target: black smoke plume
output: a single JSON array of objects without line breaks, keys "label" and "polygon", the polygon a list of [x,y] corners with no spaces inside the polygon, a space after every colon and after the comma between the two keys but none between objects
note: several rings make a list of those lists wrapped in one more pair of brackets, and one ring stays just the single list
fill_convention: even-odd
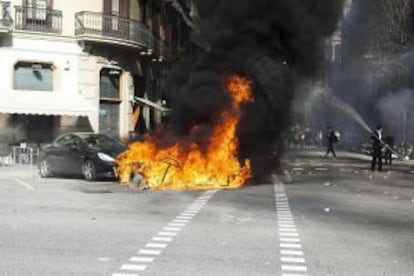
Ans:
[{"label": "black smoke plume", "polygon": [[172,70],[166,91],[173,110],[171,124],[177,134],[185,136],[194,125],[198,125],[208,133],[221,111],[228,106],[229,100],[226,93],[223,93],[223,78],[229,73],[238,73],[246,76],[253,81],[255,101],[245,108],[243,117],[238,129],[238,135],[240,143],[240,158],[251,158],[255,176],[265,175],[275,168],[282,152],[282,136],[289,123],[290,108],[296,82],[302,78],[318,74],[324,58],[323,49],[324,40],[335,30],[342,11],[343,0],[201,0],[197,2],[201,19],[199,23],[200,29],[199,39],[203,40],[202,45],[209,45],[196,50],[177,64]]}]

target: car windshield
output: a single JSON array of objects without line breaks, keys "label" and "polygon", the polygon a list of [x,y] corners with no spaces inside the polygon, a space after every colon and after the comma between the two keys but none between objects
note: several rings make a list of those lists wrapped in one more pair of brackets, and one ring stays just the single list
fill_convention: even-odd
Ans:
[{"label": "car windshield", "polygon": [[80,136],[85,143],[89,146],[96,147],[104,149],[118,149],[125,148],[125,145],[121,142],[115,139],[105,135],[99,134],[93,134],[89,135],[80,135]]}]

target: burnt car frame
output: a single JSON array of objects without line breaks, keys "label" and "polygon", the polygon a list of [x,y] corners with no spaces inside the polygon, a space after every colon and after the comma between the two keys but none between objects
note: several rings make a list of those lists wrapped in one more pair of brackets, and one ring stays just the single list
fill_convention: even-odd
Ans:
[{"label": "burnt car frame", "polygon": [[115,158],[128,147],[124,144],[116,139],[104,134],[88,133],[68,133],[56,138],[51,145],[45,147],[41,152],[38,161],[38,168],[41,177],[48,177],[62,175],[69,176],[82,176],[85,180],[92,181],[101,178],[114,178],[114,166],[116,166]]}]

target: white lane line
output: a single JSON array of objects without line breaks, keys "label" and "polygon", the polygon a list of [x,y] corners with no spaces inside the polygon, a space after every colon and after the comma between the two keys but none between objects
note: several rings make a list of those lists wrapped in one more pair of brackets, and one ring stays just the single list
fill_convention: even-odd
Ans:
[{"label": "white lane line", "polygon": [[125,264],[123,265],[122,265],[120,269],[123,270],[142,271],[143,271],[148,267],[145,265],[141,265],[129,264]]},{"label": "white lane line", "polygon": [[304,258],[300,258],[288,257],[281,257],[281,261],[283,262],[292,263],[304,263],[306,262]]},{"label": "white lane line", "polygon": [[282,255],[291,255],[302,256],[304,255],[303,251],[295,250],[281,250],[280,253]]},{"label": "white lane line", "polygon": [[291,226],[295,226],[295,223],[292,221],[282,221],[278,222],[279,227],[280,226],[285,225]]},{"label": "white lane line", "polygon": [[180,214],[174,219],[155,236],[151,238],[152,242],[148,242],[144,247],[146,249],[140,249],[137,254],[137,255],[130,258],[128,263],[123,264],[118,270],[127,272],[128,273],[118,272],[112,273],[111,276],[140,276],[137,274],[133,274],[128,272],[146,271],[147,265],[143,265],[152,263],[156,258],[151,256],[157,256],[161,255],[163,249],[167,248],[168,244],[165,242],[171,242],[175,236],[177,236],[182,229],[190,222],[192,218],[196,216],[200,211],[214,195],[218,190],[214,190],[205,192]]},{"label": "white lane line", "polygon": [[191,221],[187,220],[179,219],[175,219],[174,218],[173,223],[188,223]]},{"label": "white lane line", "polygon": [[283,248],[300,248],[302,247],[301,244],[285,243],[280,243],[280,247]]},{"label": "white lane line", "polygon": [[279,242],[281,265],[281,276],[306,276],[303,272],[307,272],[306,263],[302,249],[301,240],[297,232],[295,223],[292,215],[288,197],[285,192],[283,184],[279,182],[274,184],[276,207],[277,222],[278,228]]},{"label": "white lane line", "polygon": [[183,227],[187,225],[183,223],[182,223],[169,223],[168,226],[175,227]]},{"label": "white lane line", "polygon": [[293,228],[291,227],[295,228],[295,223],[292,221],[280,221],[279,223],[278,221],[278,226],[282,228],[285,226],[287,226],[289,228]]},{"label": "white lane line", "polygon": [[172,241],[172,238],[170,237],[154,237],[150,240],[157,241],[161,241],[168,242]]},{"label": "white lane line", "polygon": [[183,228],[173,227],[165,227],[164,226],[163,231],[181,231],[182,229]]},{"label": "white lane line", "polygon": [[298,238],[290,238],[280,237],[279,241],[280,240],[282,242],[295,242],[299,243],[302,241]]},{"label": "white lane line", "polygon": [[282,227],[284,228],[280,227],[279,228],[279,232],[296,232],[296,229],[288,228]]},{"label": "white lane line", "polygon": [[161,250],[152,250],[142,249],[138,251],[138,254],[149,255],[159,255],[161,254]]},{"label": "white lane line", "polygon": [[293,221],[293,218],[287,218],[281,217],[277,219],[280,221]]},{"label": "white lane line", "polygon": [[298,233],[283,233],[279,232],[279,236],[283,236],[294,237],[298,237],[299,236]]},{"label": "white lane line", "polygon": [[175,236],[178,234],[174,232],[159,232],[158,235],[161,236]]},{"label": "white lane line", "polygon": [[194,217],[184,216],[180,216],[182,215],[176,217],[176,219],[178,219],[187,220],[188,222]]},{"label": "white lane line", "polygon": [[154,258],[150,257],[144,257],[134,256],[129,259],[130,262],[138,262],[149,263],[154,261]]},{"label": "white lane line", "polygon": [[292,265],[282,265],[282,271],[288,271],[301,272],[305,272],[307,271],[307,267],[306,266]]},{"label": "white lane line", "polygon": [[148,243],[144,246],[147,248],[161,248],[159,249],[163,248],[162,249],[167,247],[167,244],[157,243]]}]

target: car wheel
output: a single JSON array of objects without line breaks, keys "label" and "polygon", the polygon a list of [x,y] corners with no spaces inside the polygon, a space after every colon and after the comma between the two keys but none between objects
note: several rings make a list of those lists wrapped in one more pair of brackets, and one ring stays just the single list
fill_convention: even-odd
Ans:
[{"label": "car wheel", "polygon": [[41,160],[39,168],[40,176],[43,178],[51,177],[53,175],[50,162],[47,158]]},{"label": "car wheel", "polygon": [[84,179],[88,181],[92,181],[96,180],[96,169],[94,164],[92,161],[88,160],[89,161],[85,161],[82,165],[82,175]]}]

